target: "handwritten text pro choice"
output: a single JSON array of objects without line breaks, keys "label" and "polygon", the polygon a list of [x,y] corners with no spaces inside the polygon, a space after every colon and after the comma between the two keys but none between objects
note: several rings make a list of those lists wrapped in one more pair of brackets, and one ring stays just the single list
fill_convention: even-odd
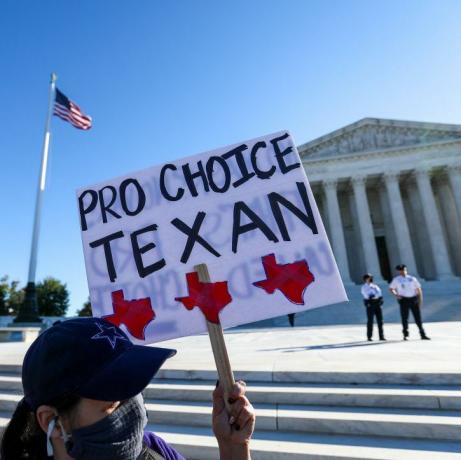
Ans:
[{"label": "handwritten text pro choice", "polygon": [[[242,144],[219,155],[213,155],[192,163],[188,161],[180,164],[167,163],[161,167],[158,177],[158,195],[164,200],[171,202],[195,198],[200,199],[204,195],[229,193],[249,182],[266,182],[276,174],[286,175],[301,166],[292,145],[282,146],[289,135],[285,133],[264,141]],[[195,246],[199,245],[216,258],[222,257],[222,249],[214,247],[213,243],[201,234],[201,229],[207,217],[207,211],[197,211],[193,220],[187,221],[179,215],[171,219],[165,229],[154,219],[148,224],[129,232],[119,229],[88,243],[93,250],[102,246],[107,268],[107,275],[112,283],[117,279],[119,269],[114,262],[112,251],[113,241],[128,237],[139,277],[143,278],[167,266],[167,262],[187,264]],[[244,246],[238,243],[243,234],[250,232],[261,232],[267,240],[274,243],[292,241],[286,219],[287,212],[294,216],[314,234],[318,233],[305,182],[298,181],[293,191],[298,195],[294,201],[292,192],[289,196],[273,191],[265,194],[275,226],[259,215],[245,199],[239,199],[232,203],[229,251],[235,254]],[[80,221],[82,232],[88,231],[88,218],[101,224],[139,215],[149,208],[148,195],[141,182],[135,177],[128,177],[116,185],[105,185],[98,189],[88,188],[78,194]],[[168,261],[161,257],[150,263],[145,262],[144,255],[157,247],[154,241],[140,243],[141,236],[162,232],[179,232],[183,240],[180,260]]]}]

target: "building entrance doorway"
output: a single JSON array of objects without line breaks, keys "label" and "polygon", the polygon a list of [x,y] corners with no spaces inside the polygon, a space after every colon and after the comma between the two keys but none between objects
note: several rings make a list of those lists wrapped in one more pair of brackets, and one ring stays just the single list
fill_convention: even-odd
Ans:
[{"label": "building entrance doorway", "polygon": [[386,241],[384,236],[376,236],[375,239],[378,255],[381,272],[382,276],[386,281],[390,282],[392,279],[392,273],[387,248]]}]

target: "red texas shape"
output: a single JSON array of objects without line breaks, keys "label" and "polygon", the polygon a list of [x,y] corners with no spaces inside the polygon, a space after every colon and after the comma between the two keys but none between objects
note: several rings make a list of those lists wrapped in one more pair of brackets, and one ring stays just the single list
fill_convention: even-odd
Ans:
[{"label": "red texas shape", "polygon": [[117,326],[124,324],[132,336],[141,340],[145,340],[145,329],[149,323],[155,318],[155,313],[151,305],[150,298],[145,298],[129,300],[125,300],[123,290],[119,290],[112,292],[112,301],[114,313],[103,317],[104,319],[109,321]]},{"label": "red texas shape", "polygon": [[292,302],[300,305],[304,305],[304,301],[303,296],[306,289],[315,279],[313,274],[309,271],[309,267],[306,260],[301,260],[286,264],[277,264],[274,253],[263,257],[262,261],[266,276],[266,279],[253,283],[254,285],[263,289],[268,293],[273,294],[277,288]]},{"label": "red texas shape", "polygon": [[228,304],[233,300],[228,291],[227,281],[210,283],[203,283],[199,281],[198,274],[197,272],[192,272],[186,274],[189,295],[186,297],[176,297],[175,300],[182,302],[185,307],[189,310],[191,310],[196,306],[198,306],[208,321],[219,324],[219,312]]}]

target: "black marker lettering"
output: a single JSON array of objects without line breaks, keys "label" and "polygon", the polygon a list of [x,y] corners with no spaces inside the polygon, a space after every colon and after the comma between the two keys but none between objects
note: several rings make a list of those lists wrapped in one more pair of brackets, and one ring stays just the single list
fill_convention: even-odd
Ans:
[{"label": "black marker lettering", "polygon": [[258,150],[261,148],[265,148],[266,147],[266,143],[262,141],[260,141],[255,144],[252,149],[250,155],[251,161],[253,168],[256,173],[257,177],[261,179],[267,179],[271,177],[275,172],[277,168],[273,165],[270,169],[266,171],[259,169],[258,165],[257,164],[257,158],[256,158]]},{"label": "black marker lettering", "polygon": [[289,137],[289,133],[285,133],[285,134],[277,138],[275,138],[270,141],[273,146],[275,153],[276,158],[278,162],[280,170],[284,175],[291,170],[298,168],[301,166],[299,162],[290,165],[286,165],[284,157],[289,154],[293,152],[293,148],[291,146],[286,148],[284,151],[281,151],[278,142],[279,142]]},{"label": "black marker lettering", "polygon": [[[265,224],[263,220],[252,211],[242,200],[234,204],[233,217],[232,244],[232,252],[237,253],[238,239],[240,235],[253,230],[258,229],[265,235],[267,239],[276,243],[279,240],[269,227]],[[252,222],[247,224],[241,225],[240,221],[242,212],[247,215],[247,216]]]},{"label": "black marker lettering", "polygon": [[[116,218],[121,218],[121,216],[110,208],[114,203],[116,199],[117,193],[115,187],[109,185],[104,187],[98,191],[99,200],[101,211],[103,223],[107,223],[107,213],[109,213]],[[110,190],[112,194],[110,200],[108,204],[105,203],[104,194],[104,190]]]},{"label": "black marker lettering", "polygon": [[233,183],[232,185],[235,189],[246,182],[254,176],[255,176],[255,172],[249,172],[243,155],[243,151],[249,147],[245,144],[243,144],[230,151],[223,154],[221,158],[227,159],[235,155],[236,162],[239,169],[242,177]]},{"label": "black marker lettering", "polygon": [[177,218],[173,219],[171,222],[174,226],[187,235],[188,237],[183,253],[180,259],[182,263],[187,263],[193,248],[196,242],[200,244],[211,253],[216,257],[220,257],[220,255],[204,238],[199,235],[199,231],[205,217],[206,213],[204,212],[198,212],[193,225],[192,228],[179,219]]},{"label": "black marker lettering", "polygon": [[[207,160],[206,167],[206,171],[208,179],[209,185],[212,191],[219,193],[224,193],[229,189],[231,178],[231,173],[229,167],[224,159],[220,157],[216,156],[212,156]],[[224,173],[224,183],[220,188],[215,182],[213,176],[215,163],[218,163],[221,167]]]},{"label": "black marker lettering", "polygon": [[[146,196],[144,191],[139,183],[136,179],[129,178],[123,181],[120,185],[119,189],[121,205],[125,213],[129,216],[134,216],[140,213],[144,207],[146,202]],[[136,189],[138,197],[137,206],[132,212],[127,205],[126,194],[127,188],[131,183]]]},{"label": "black marker lettering", "polygon": [[188,163],[182,166],[184,177],[187,185],[192,196],[195,197],[198,195],[197,189],[194,182],[195,178],[201,178],[203,183],[204,189],[207,193],[209,191],[209,187],[204,169],[202,163],[202,161],[198,161],[197,165],[198,167],[198,171],[194,173],[191,172],[190,167]]},{"label": "black marker lettering", "polygon": [[153,249],[157,246],[152,242],[151,242],[141,247],[139,245],[138,239],[138,235],[149,232],[155,232],[158,228],[157,224],[153,224],[133,232],[130,235],[134,258],[139,276],[143,278],[152,273],[163,268],[166,264],[165,259],[162,259],[150,265],[146,266],[145,267],[141,255]]},{"label": "black marker lettering", "polygon": [[114,282],[117,276],[113,260],[110,243],[113,240],[123,237],[124,235],[122,231],[118,231],[118,232],[108,235],[98,240],[96,240],[90,243],[89,244],[91,248],[95,248],[101,245],[105,246],[104,247],[104,251],[109,277],[111,282]]},{"label": "black marker lettering", "polygon": [[310,228],[313,234],[318,234],[317,228],[308,197],[305,184],[302,182],[297,182],[297,187],[305,209],[305,213],[284,197],[274,191],[268,195],[270,205],[275,219],[282,235],[284,241],[291,241],[280,207],[281,205],[290,211],[303,222],[306,226]]},{"label": "black marker lettering", "polygon": [[[86,215],[93,211],[96,207],[98,199],[98,195],[96,191],[92,190],[86,190],[78,197],[79,205],[79,209],[81,225],[82,231],[86,231],[88,227],[87,226]],[[88,194],[92,197],[88,207],[84,208],[84,196]]]},{"label": "black marker lettering", "polygon": [[163,197],[170,201],[175,201],[179,200],[183,197],[184,193],[184,189],[180,187],[177,192],[174,196],[169,194],[166,187],[165,182],[165,175],[167,170],[172,170],[176,171],[177,169],[176,165],[171,164],[167,164],[162,167],[160,174],[160,190]]}]

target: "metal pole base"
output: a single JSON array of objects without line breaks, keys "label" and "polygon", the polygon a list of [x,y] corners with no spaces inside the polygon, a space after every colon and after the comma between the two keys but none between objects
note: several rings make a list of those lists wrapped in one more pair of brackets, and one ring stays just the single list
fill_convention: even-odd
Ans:
[{"label": "metal pole base", "polygon": [[42,323],[42,321],[38,314],[37,296],[36,291],[35,283],[29,282],[26,287],[25,292],[25,296],[23,304],[22,304],[17,317],[13,321],[13,323]]}]

